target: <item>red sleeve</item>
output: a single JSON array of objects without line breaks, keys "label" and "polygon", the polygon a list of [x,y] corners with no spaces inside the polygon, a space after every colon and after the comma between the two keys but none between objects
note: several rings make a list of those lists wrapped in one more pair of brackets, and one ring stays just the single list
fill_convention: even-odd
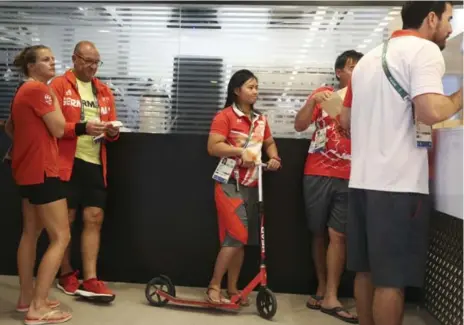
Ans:
[{"label": "red sleeve", "polygon": [[[62,77],[57,77],[52,80],[50,84],[50,88],[51,88],[56,96],[60,106],[62,110],[63,110],[64,88],[62,80]],[[70,122],[66,120],[63,138],[69,138],[71,139],[76,138],[75,128],[76,124],[75,122]],[[66,119],[67,117],[64,111],[63,112],[63,114],[65,118]]]},{"label": "red sleeve", "polygon": [[25,91],[23,96],[27,98],[34,111],[37,116],[41,117],[55,110],[53,103],[53,99],[49,89],[47,85],[37,83],[36,85],[35,83],[30,85],[26,91]]},{"label": "red sleeve", "polygon": [[227,138],[229,134],[229,121],[224,111],[220,111],[222,112],[217,113],[212,122],[210,130],[210,134],[218,134],[223,136]]},{"label": "red sleeve", "polygon": [[343,103],[343,106],[349,108],[351,108],[352,104],[352,95],[351,78],[348,83],[347,90]]},{"label": "red sleeve", "polygon": [[271,137],[272,135],[267,118],[265,124],[264,137],[264,141],[265,141]]},{"label": "red sleeve", "polygon": [[[311,123],[315,122],[321,113],[321,109],[319,104],[316,103],[314,107],[312,116],[311,121]],[[312,99],[317,93],[324,91],[333,91],[333,89],[329,87],[324,87],[326,86],[315,89],[313,92],[308,98],[308,100]]]}]

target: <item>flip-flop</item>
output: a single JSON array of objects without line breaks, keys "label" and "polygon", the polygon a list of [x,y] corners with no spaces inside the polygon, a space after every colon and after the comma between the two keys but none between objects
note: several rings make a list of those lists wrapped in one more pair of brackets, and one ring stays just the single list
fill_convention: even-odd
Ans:
[{"label": "flip-flop", "polygon": [[[221,290],[214,287],[208,287],[208,288],[206,291],[206,299],[209,303],[216,304],[225,304],[230,303],[230,300],[227,299],[222,296],[221,291]],[[215,291],[219,293],[220,299],[218,300],[212,299],[209,294],[209,293],[211,290]]]},{"label": "flip-flop", "polygon": [[[64,312],[57,310],[53,310],[37,318],[30,318],[26,317],[24,321],[24,325],[39,325],[52,324],[56,324],[63,323],[69,321],[72,317],[71,313]],[[50,317],[58,313],[62,313],[62,317],[54,319]]]},{"label": "flip-flop", "polygon": [[[240,305],[244,307],[250,306],[251,302],[248,296],[245,300],[240,300]],[[227,297],[228,299],[232,299],[232,297],[241,293],[241,291],[239,291],[236,293],[232,293],[228,291],[227,292]]]},{"label": "flip-flop", "polygon": [[[29,309],[29,305],[17,305],[16,310],[18,312],[23,313],[28,311]],[[56,300],[53,300],[48,302],[48,307],[52,309],[54,309],[60,306],[60,302]]]},{"label": "flip-flop", "polygon": [[342,316],[338,313],[343,312],[344,312],[351,315],[351,313],[344,308],[343,307],[325,308],[321,307],[320,310],[324,313],[332,316],[348,323],[354,324],[358,324],[359,322],[358,318],[354,316],[350,317],[346,317]]},{"label": "flip-flop", "polygon": [[320,304],[324,298],[324,296],[312,295],[309,296],[317,303],[315,304],[311,304],[308,300],[306,303],[306,307],[313,310],[317,310],[321,309],[321,308]]}]

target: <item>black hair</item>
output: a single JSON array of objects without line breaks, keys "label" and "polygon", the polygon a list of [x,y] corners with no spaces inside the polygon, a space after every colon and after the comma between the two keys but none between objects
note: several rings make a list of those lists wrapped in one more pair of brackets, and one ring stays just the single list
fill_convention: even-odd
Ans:
[{"label": "black hair", "polygon": [[35,45],[33,46],[29,46],[23,49],[15,58],[13,64],[20,69],[22,73],[26,76],[29,76],[28,68],[28,64],[32,63],[36,63],[37,57],[37,51],[43,49],[48,49],[50,48],[44,45]]},{"label": "black hair", "polygon": [[453,5],[452,1],[408,1],[403,4],[401,12],[401,16],[403,23],[403,29],[416,29],[420,28],[424,20],[430,12],[434,12],[440,20],[442,18],[442,14],[445,12],[447,4]]},{"label": "black hair", "polygon": [[[355,62],[357,62],[363,57],[363,53],[355,51],[356,50],[347,50],[340,54],[336,59],[334,68],[336,72],[336,70],[345,68],[346,64],[349,59],[351,59]],[[337,80],[339,80],[338,76],[336,76]]]},{"label": "black hair", "polygon": [[[253,79],[258,80],[256,76],[250,71],[245,69],[243,69],[234,73],[229,82],[227,90],[227,97],[224,108],[226,108],[230,106],[235,103],[236,103],[236,98],[235,89],[238,88],[242,87],[248,80]],[[251,107],[253,110],[253,105]]]}]

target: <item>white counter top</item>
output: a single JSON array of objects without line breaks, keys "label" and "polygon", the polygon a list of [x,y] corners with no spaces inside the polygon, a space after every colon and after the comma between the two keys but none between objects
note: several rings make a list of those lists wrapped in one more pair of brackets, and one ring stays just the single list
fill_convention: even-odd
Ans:
[{"label": "white counter top", "polygon": [[463,144],[464,129],[463,126],[452,128],[447,128],[437,129],[437,133],[435,155],[435,187],[434,187],[436,210],[447,214],[457,218],[463,219],[464,200],[463,189]]}]

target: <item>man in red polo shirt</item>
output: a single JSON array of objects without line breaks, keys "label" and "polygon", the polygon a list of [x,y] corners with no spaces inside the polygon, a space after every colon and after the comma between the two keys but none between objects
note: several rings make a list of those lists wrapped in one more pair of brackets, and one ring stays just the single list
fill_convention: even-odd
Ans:
[{"label": "man in red polo shirt", "polygon": [[[314,122],[316,129],[313,135],[305,165],[303,185],[306,214],[309,229],[313,236],[312,248],[318,283],[318,288],[316,293],[310,297],[307,303],[307,308],[316,309],[351,323],[358,323],[356,318],[343,308],[338,298],[338,290],[340,279],[344,269],[345,253],[345,231],[348,207],[348,181],[350,174],[350,141],[340,127],[339,123],[323,108],[324,102],[332,101],[331,95],[338,96],[340,102],[344,95],[345,88],[351,76],[351,72],[363,54],[352,50],[343,52],[335,61],[335,71],[339,84],[336,89],[330,86],[322,87],[314,91],[296,116],[295,125],[296,131],[301,132],[307,129]],[[326,251],[325,239],[328,230],[330,240]]]}]

